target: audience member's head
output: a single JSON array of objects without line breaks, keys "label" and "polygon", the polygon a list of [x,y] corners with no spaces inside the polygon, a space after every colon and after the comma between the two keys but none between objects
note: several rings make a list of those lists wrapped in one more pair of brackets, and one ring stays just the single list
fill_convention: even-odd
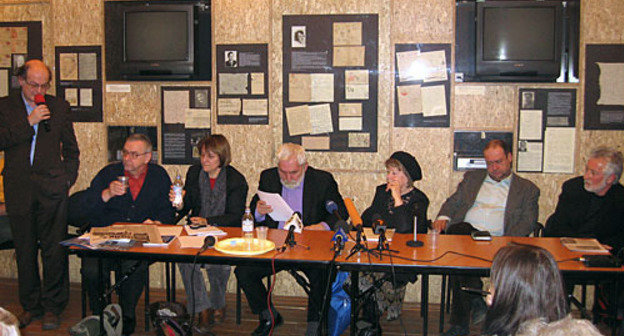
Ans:
[{"label": "audience member's head", "polygon": [[623,157],[622,153],[612,148],[602,146],[595,149],[591,152],[588,160],[583,178],[584,178],[584,188],[589,192],[602,196],[607,193],[611,186],[618,183],[622,173],[623,161]]},{"label": "audience member's head", "polygon": [[485,147],[483,152],[486,163],[489,176],[496,181],[500,181],[506,178],[511,174],[512,158],[512,154],[508,144],[501,140],[491,140]]},{"label": "audience member's head", "polygon": [[278,167],[278,172],[280,179],[282,185],[287,188],[292,189],[299,187],[304,178],[308,166],[304,148],[299,145],[291,143],[283,143],[277,153]]},{"label": "audience member's head", "polygon": [[0,335],[5,336],[18,336],[20,335],[18,319],[10,312],[0,307]]},{"label": "audience member's head", "polygon": [[514,335],[523,322],[539,318],[548,323],[560,320],[568,314],[568,308],[562,278],[556,262],[549,252],[539,247],[527,245],[511,245],[501,248],[495,255],[491,269],[491,304],[486,317],[483,334],[503,336]]}]

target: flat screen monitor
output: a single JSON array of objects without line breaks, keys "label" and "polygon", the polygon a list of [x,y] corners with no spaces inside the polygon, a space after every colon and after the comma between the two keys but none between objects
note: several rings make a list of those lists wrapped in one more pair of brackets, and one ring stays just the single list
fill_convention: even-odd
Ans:
[{"label": "flat screen monitor", "polygon": [[507,78],[511,80],[537,80],[552,81],[558,77],[561,71],[562,38],[562,1],[486,1],[477,4],[477,11],[476,54],[475,61],[477,76],[484,78],[490,77]]}]

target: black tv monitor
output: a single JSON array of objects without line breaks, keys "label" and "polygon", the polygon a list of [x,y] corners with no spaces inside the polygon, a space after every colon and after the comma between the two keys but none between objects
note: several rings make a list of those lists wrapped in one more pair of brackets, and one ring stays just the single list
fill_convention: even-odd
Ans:
[{"label": "black tv monitor", "polygon": [[563,3],[559,1],[487,1],[477,3],[476,10],[476,40],[475,71],[477,76],[482,80],[490,79],[516,81],[556,81],[560,75],[562,66],[563,32]]},{"label": "black tv monitor", "polygon": [[105,2],[107,80],[201,80],[210,79],[211,46],[210,29],[210,12],[208,6],[196,1],[153,1],[141,2],[121,1],[117,2]]}]

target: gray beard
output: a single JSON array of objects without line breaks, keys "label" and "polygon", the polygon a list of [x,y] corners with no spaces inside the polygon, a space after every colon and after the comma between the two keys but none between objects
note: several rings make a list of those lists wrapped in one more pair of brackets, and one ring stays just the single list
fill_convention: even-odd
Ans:
[{"label": "gray beard", "polygon": [[281,183],[285,188],[290,189],[294,189],[300,186],[303,179],[303,175],[298,181],[292,182],[288,182],[281,179],[280,180]]}]

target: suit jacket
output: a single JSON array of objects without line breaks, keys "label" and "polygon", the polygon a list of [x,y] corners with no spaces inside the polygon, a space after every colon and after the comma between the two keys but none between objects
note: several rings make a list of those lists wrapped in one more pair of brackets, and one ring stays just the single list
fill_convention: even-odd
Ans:
[{"label": "suit jacket", "polygon": [[[342,219],[348,219],[348,214],[341,195],[338,190],[338,186],[332,175],[327,172],[308,167],[304,177],[303,200],[303,208],[302,219],[304,226],[314,225],[320,222],[325,222],[333,229],[337,219],[334,215],[329,213],[326,209],[325,204],[328,200],[334,201],[338,207],[338,211]],[[266,192],[277,193],[281,195],[282,187],[277,168],[270,168],[261,173],[258,190]],[[277,228],[278,222],[273,220],[268,214],[265,218],[264,224],[272,228]],[[251,212],[255,212],[256,205],[259,199],[258,195],[254,195],[251,204]]]},{"label": "suit jacket", "polygon": [[173,224],[175,213],[168,196],[171,185],[171,181],[166,171],[161,166],[149,163],[145,179],[137,198],[133,201],[129,188],[124,195],[112,197],[108,202],[104,202],[101,197],[102,190],[107,189],[111,182],[124,174],[123,163],[113,163],[105,167],[95,176],[90,185],[88,195],[85,199],[90,210],[90,221],[92,226],[102,227],[111,225],[117,222],[124,222],[141,223],[147,219],[156,220],[166,224]]},{"label": "suit jacket", "polygon": [[31,192],[39,192],[45,196],[54,199],[66,197],[70,186],[74,183],[77,177],[79,164],[79,151],[71,120],[69,118],[69,106],[67,102],[49,95],[45,95],[46,103],[51,113],[49,133],[40,123],[37,134],[34,161],[30,165],[30,154],[32,138],[35,134],[34,129],[28,122],[26,108],[20,91],[14,91],[7,97],[0,99],[0,150],[5,150],[5,166],[3,172],[7,211],[14,214],[22,214],[28,212],[30,207]]},{"label": "suit jacket", "polygon": [[[504,236],[526,236],[531,233],[538,218],[538,202],[540,191],[532,182],[512,173],[512,179],[507,199],[504,217]],[[439,212],[438,216],[447,216],[451,218],[449,226],[463,222],[466,214],[473,205],[483,182],[488,174],[485,169],[466,172],[455,193],[448,198],[442,206]]]},{"label": "suit jacket", "polygon": [[[248,185],[243,175],[233,167],[229,165],[221,169],[225,170],[227,183],[226,188],[226,202],[225,213],[207,218],[208,222],[212,225],[235,227],[241,225],[241,219],[244,213],[248,189]],[[184,207],[178,214],[179,217],[185,216],[190,210],[192,217],[199,216],[200,210],[202,205],[199,184],[199,175],[202,170],[201,164],[195,164],[189,168],[186,177],[185,187],[186,193],[184,199]]]},{"label": "suit jacket", "polygon": [[572,237],[595,238],[602,243],[613,247],[613,252],[617,253],[624,245],[624,187],[619,183],[612,185],[606,194],[601,197],[585,190],[583,177],[579,176],[564,182],[555,212],[548,218],[544,231],[544,236],[551,237]]}]

